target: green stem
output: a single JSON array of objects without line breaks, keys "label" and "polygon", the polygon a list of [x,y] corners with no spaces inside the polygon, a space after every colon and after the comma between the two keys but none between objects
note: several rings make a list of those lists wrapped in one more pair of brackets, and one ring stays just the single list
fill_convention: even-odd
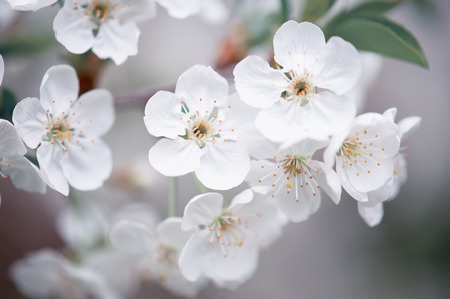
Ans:
[{"label": "green stem", "polygon": [[289,20],[289,0],[280,0],[281,10],[281,18],[282,23],[283,23]]},{"label": "green stem", "polygon": [[208,188],[205,187],[199,180],[193,172],[193,175],[194,181],[198,189],[202,194],[207,193],[209,192]]},{"label": "green stem", "polygon": [[178,177],[170,177],[169,180],[169,193],[168,212],[168,217],[172,217],[176,216],[177,212],[178,193],[177,178]]}]

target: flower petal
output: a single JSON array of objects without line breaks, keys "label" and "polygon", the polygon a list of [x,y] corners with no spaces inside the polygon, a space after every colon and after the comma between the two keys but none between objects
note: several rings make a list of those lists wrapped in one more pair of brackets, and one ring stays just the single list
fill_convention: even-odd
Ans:
[{"label": "flower petal", "polygon": [[28,147],[35,149],[41,142],[47,133],[46,127],[47,123],[47,116],[42,107],[38,98],[25,98],[16,105],[13,112],[13,121],[17,131]]},{"label": "flower petal", "polygon": [[176,217],[170,217],[161,222],[156,228],[156,232],[158,239],[159,243],[167,246],[174,247],[180,252],[194,232],[195,230],[191,230],[187,231],[181,230],[181,226],[183,219]]},{"label": "flower petal", "polygon": [[275,61],[282,66],[287,71],[296,69],[299,74],[307,73],[315,73],[323,68],[323,57],[325,49],[325,38],[323,33],[319,27],[311,23],[306,22],[298,23],[292,20],[284,23],[277,31],[274,36],[273,42],[274,46]]},{"label": "flower petal", "polygon": [[402,139],[402,140],[406,139],[417,130],[420,125],[421,121],[421,117],[417,116],[413,116],[402,119],[398,124],[399,132],[399,134]]},{"label": "flower petal", "polygon": [[4,73],[4,61],[1,55],[0,56],[0,86],[1,84],[3,79]]},{"label": "flower petal", "polygon": [[186,133],[186,123],[179,118],[183,117],[181,102],[173,93],[165,91],[159,91],[149,99],[145,107],[145,112],[144,121],[147,129],[150,134],[157,137],[163,136],[168,138],[173,139]]},{"label": "flower petal", "polygon": [[156,143],[149,151],[149,160],[152,167],[165,176],[180,176],[194,171],[199,168],[201,158],[204,153],[195,142],[178,137],[178,138],[172,140],[163,138]]},{"label": "flower petal", "polygon": [[201,0],[158,0],[158,3],[162,6],[167,9],[168,14],[172,17],[181,19],[186,18],[199,12],[201,7]]},{"label": "flower petal", "polygon": [[196,174],[199,180],[208,188],[219,190],[227,190],[237,186],[242,183],[248,173],[250,165],[250,159],[246,151],[242,149],[239,145],[233,142],[216,142],[214,145],[205,145],[205,153],[201,159],[200,167],[196,170]]},{"label": "flower petal", "polygon": [[223,208],[223,196],[218,193],[207,193],[205,194],[198,195],[191,199],[185,207],[181,227],[182,230],[186,231],[197,228],[201,225],[208,225],[216,217],[220,216]]},{"label": "flower petal", "polygon": [[53,24],[56,39],[71,53],[79,54],[87,52],[94,44],[95,39],[93,31],[97,26],[91,21],[90,16],[84,14],[84,10],[78,8],[74,9],[74,0],[66,0],[64,6],[60,9],[55,17]]},{"label": "flower petal", "polygon": [[17,155],[25,155],[27,152],[27,150],[19,136],[19,135],[15,128],[11,123],[6,120],[0,119],[0,157],[12,156]]},{"label": "flower petal", "polygon": [[373,207],[367,207],[362,204],[358,202],[358,210],[359,214],[370,227],[374,227],[380,223],[383,217],[384,211],[383,207],[383,203],[379,203],[379,204]]},{"label": "flower petal", "polygon": [[228,81],[225,79],[211,68],[203,65],[194,65],[194,66],[185,71],[178,79],[175,91],[175,95],[187,104],[189,110],[192,114],[197,109],[201,115],[205,114],[210,115],[204,111],[211,112],[215,104],[215,100],[217,105],[224,105],[228,96]]},{"label": "flower petal", "polygon": [[138,52],[138,40],[140,35],[140,31],[136,24],[133,22],[120,23],[119,20],[110,20],[100,25],[99,31],[92,46],[92,50],[99,58],[104,59],[111,58],[117,66],[126,61],[129,56],[135,56]]},{"label": "flower petal", "polygon": [[125,220],[119,220],[111,229],[109,233],[109,240],[112,246],[116,249],[124,253],[132,254],[134,255],[143,256],[149,253],[156,245],[156,239],[154,234],[147,226],[137,222]]},{"label": "flower petal", "polygon": [[73,141],[66,143],[68,152],[64,152],[61,162],[63,173],[70,185],[79,190],[93,190],[102,186],[104,181],[109,177],[112,171],[112,156],[109,148],[101,139],[93,140],[87,140],[83,138],[79,138],[77,141]]},{"label": "flower petal", "polygon": [[310,215],[314,214],[320,206],[321,200],[320,193],[313,197],[308,191],[307,193],[307,188],[298,188],[298,196],[299,202],[296,201],[295,192],[291,192],[290,194],[285,194],[281,192],[277,197],[278,205],[283,213],[293,222],[297,223],[308,219]]},{"label": "flower petal", "polygon": [[44,7],[45,7],[49,6],[53,4],[58,0],[7,0],[10,4],[12,8],[12,9],[17,10],[25,11],[29,11],[31,10],[36,11]]},{"label": "flower petal", "polygon": [[100,137],[110,130],[114,122],[115,115],[114,110],[114,106],[112,94],[108,90],[102,89],[94,89],[80,96],[80,97],[72,107],[70,111],[69,119],[69,123],[73,123],[77,125],[73,128],[77,130],[75,133],[76,135],[81,134],[87,136],[93,136]]},{"label": "flower petal", "polygon": [[0,167],[3,174],[7,176],[11,179],[11,181],[16,188],[25,190],[31,192],[45,193],[46,189],[46,185],[43,180],[39,173],[39,170],[24,157],[19,155],[11,157],[4,157],[2,161],[3,166]]},{"label": "flower petal", "polygon": [[79,83],[75,70],[71,66],[65,65],[57,65],[59,66],[54,66],[48,69],[43,78],[40,89],[41,104],[45,111],[52,114],[54,118],[62,116],[68,112],[70,105],[78,99]]},{"label": "flower petal", "polygon": [[257,56],[249,56],[237,64],[233,72],[235,79],[236,88],[242,100],[248,105],[259,108],[268,108],[280,99],[282,92],[286,90],[288,83],[287,77],[279,71],[272,69],[267,62]]},{"label": "flower petal", "polygon": [[340,202],[342,189],[339,179],[336,173],[332,168],[328,167],[325,163],[312,160],[312,166],[320,172],[314,174],[314,177],[319,185],[321,190],[325,191],[325,192],[333,201],[336,205]]},{"label": "flower petal", "polygon": [[345,93],[353,87],[361,75],[361,62],[358,53],[353,45],[339,37],[331,37],[326,44],[327,52],[327,57],[325,58],[324,67],[318,75],[314,76],[313,80],[316,86],[322,88],[329,90],[339,95]]},{"label": "flower petal", "polygon": [[69,186],[67,181],[64,176],[63,171],[61,165],[61,160],[63,156],[63,149],[59,145],[48,142],[43,142],[37,150],[37,159],[39,163],[43,177],[44,181],[52,188],[66,196],[69,194]]}]

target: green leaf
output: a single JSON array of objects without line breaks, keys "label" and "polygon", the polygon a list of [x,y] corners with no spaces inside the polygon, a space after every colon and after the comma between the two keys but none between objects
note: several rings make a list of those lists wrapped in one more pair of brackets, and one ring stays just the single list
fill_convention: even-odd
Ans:
[{"label": "green leaf", "polygon": [[9,121],[12,121],[12,114],[14,109],[17,102],[14,93],[10,90],[6,88],[2,88],[0,92],[0,117],[1,119],[5,119]]},{"label": "green leaf", "polygon": [[336,0],[308,0],[303,10],[302,20],[312,22],[316,20],[322,16],[331,8],[335,1]]},{"label": "green leaf", "polygon": [[353,44],[359,50],[374,52],[379,54],[413,63],[428,69],[428,63],[424,53],[420,45],[413,35],[402,26],[388,19],[381,15],[366,15],[362,14],[350,16],[346,18],[341,17],[337,18],[328,24],[325,31],[327,36],[339,36]]},{"label": "green leaf", "polygon": [[401,0],[395,0],[391,1],[375,1],[362,4],[345,13],[346,14],[354,15],[359,14],[367,14],[378,15],[386,13],[402,2]]}]

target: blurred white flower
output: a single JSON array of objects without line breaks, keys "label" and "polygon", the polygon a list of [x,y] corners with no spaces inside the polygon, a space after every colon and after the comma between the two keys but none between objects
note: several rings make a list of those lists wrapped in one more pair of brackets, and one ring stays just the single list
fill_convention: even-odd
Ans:
[{"label": "blurred white flower", "polygon": [[9,27],[15,19],[17,15],[17,12],[12,9],[10,4],[5,0],[0,0],[0,31],[1,31]]},{"label": "blurred white flower", "polygon": [[51,5],[58,1],[56,0],[7,0],[11,6],[14,10],[28,11],[33,10],[31,11],[36,11],[44,7],[50,6]]},{"label": "blurred white flower", "polygon": [[355,114],[355,106],[353,101],[341,95],[351,89],[359,77],[360,73],[360,62],[356,49],[349,43],[338,37],[332,37],[326,43],[324,35],[318,26],[307,22],[299,23],[293,21],[288,21],[279,28],[274,37],[274,46],[275,60],[283,69],[272,69],[267,62],[256,56],[250,56],[239,62],[234,70],[236,88],[243,101],[252,106],[263,109],[256,118],[256,125],[265,136],[275,142],[282,142],[303,135],[327,135],[335,133],[343,129],[350,124]]},{"label": "blurred white flower", "polygon": [[196,196],[186,205],[181,228],[186,231],[200,228],[189,240],[181,253],[179,262],[181,273],[188,279],[193,281],[202,276],[210,279],[220,286],[226,287],[231,285],[235,286],[244,282],[252,276],[256,269],[260,248],[268,245],[281,234],[281,229],[284,224],[276,205],[272,200],[248,189],[236,196],[228,207],[225,203],[223,196],[218,193],[208,193]]},{"label": "blurred white flower", "polygon": [[229,189],[242,183],[249,170],[250,159],[247,153],[236,140],[242,125],[233,115],[234,110],[238,111],[239,101],[236,97],[228,95],[228,84],[226,80],[208,66],[196,65],[184,72],[178,80],[175,93],[160,91],[150,98],[146,105],[144,121],[149,133],[157,137],[167,137],[158,141],[149,151],[149,161],[154,168],[165,176],[179,176],[195,171],[198,178],[206,187],[220,190]]},{"label": "blurred white flower", "polygon": [[14,126],[6,120],[0,119],[0,176],[4,179],[8,178],[16,188],[22,189],[31,192],[35,192],[44,193],[46,190],[46,186],[39,173],[37,168],[24,157],[27,151]]},{"label": "blurred white flower", "polygon": [[369,113],[363,114],[355,118],[351,126],[345,131],[334,136],[324,154],[325,162],[332,166],[336,160],[336,171],[343,187],[352,197],[361,202],[379,202],[387,198],[380,192],[370,193],[373,191],[378,190],[385,185],[392,179],[394,171],[394,159],[399,150],[400,142],[400,138],[397,126],[389,115],[395,112],[395,108],[387,110],[383,115],[376,113]]},{"label": "blurred white flower", "polygon": [[[398,195],[401,185],[406,182],[407,176],[406,148],[402,147],[394,158],[394,169],[392,178],[383,186],[377,190],[368,193],[368,197],[369,201],[365,202],[358,202],[358,212],[368,225],[372,227],[377,225],[381,222],[384,213],[383,202],[387,200],[392,200]],[[401,120],[398,124],[399,135],[402,142],[407,138],[420,126],[421,118],[417,116],[412,116]],[[391,109],[386,111],[384,115],[391,118],[394,122],[397,110]]]},{"label": "blurred white flower", "polygon": [[179,296],[196,297],[201,290],[205,287],[207,282],[205,278],[200,278],[193,282],[187,280],[180,272],[178,265],[179,254],[186,243],[193,233],[193,231],[181,231],[181,218],[168,218],[159,224],[155,229],[147,223],[133,219],[126,219],[124,218],[113,226],[110,233],[110,241],[114,248],[133,257],[132,263],[137,265],[141,278],[155,281],[168,290]]},{"label": "blurred white flower", "polygon": [[4,73],[4,61],[2,56],[0,54],[0,86],[1,84],[3,79]]},{"label": "blurred white flower", "polygon": [[262,160],[252,161],[251,168],[246,180],[251,186],[266,186],[268,190],[264,190],[268,194],[277,199],[277,203],[281,210],[291,221],[298,222],[306,220],[312,214],[316,212],[320,205],[321,199],[321,190],[328,194],[333,201],[338,205],[341,195],[341,186],[338,178],[333,169],[324,163],[313,159],[312,157],[315,152],[328,144],[329,140],[326,138],[322,139],[304,139],[291,145],[285,145],[279,148],[272,146],[272,150],[261,148],[261,156],[267,156]]},{"label": "blurred white flower", "polygon": [[50,67],[43,79],[40,90],[40,100],[36,98],[26,98],[17,104],[13,113],[13,121],[21,137],[30,148],[37,148],[37,158],[44,178],[49,186],[65,195],[69,194],[69,184],[80,190],[92,190],[100,187],[109,176],[112,169],[112,161],[110,149],[99,137],[105,134],[111,127],[114,121],[114,109],[112,96],[107,90],[97,89],[87,92],[78,98],[79,84],[75,71],[72,67],[64,65]]},{"label": "blurred white flower", "polygon": [[155,0],[66,0],[63,6],[54,19],[53,27],[55,32],[56,39],[67,48],[67,50],[73,53],[78,54],[84,53],[90,49],[101,59],[111,58],[117,65],[121,64],[130,56],[138,54],[138,39],[141,33],[136,23],[154,17],[155,13]]},{"label": "blurred white flower", "polygon": [[165,8],[170,16],[181,19],[186,18],[193,15],[198,15],[206,21],[210,23],[217,24],[225,22],[229,16],[229,11],[223,0],[156,0],[159,4]]},{"label": "blurred white flower", "polygon": [[73,299],[86,298],[87,295],[97,299],[109,299],[118,298],[111,290],[103,278],[93,270],[72,264],[69,260],[57,252],[49,249],[45,249],[33,253],[22,259],[15,262],[10,269],[10,273],[13,280],[22,294],[34,298],[64,298]]}]

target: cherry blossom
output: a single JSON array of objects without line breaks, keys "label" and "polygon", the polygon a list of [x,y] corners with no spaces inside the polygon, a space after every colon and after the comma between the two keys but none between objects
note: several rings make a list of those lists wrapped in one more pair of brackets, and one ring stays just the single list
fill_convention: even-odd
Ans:
[{"label": "cherry blossom", "polygon": [[58,1],[56,0],[6,0],[11,6],[14,10],[28,11],[33,10],[31,11],[36,11],[40,9],[51,5]]},{"label": "cherry blossom", "polygon": [[64,65],[50,67],[43,79],[40,90],[40,99],[34,98],[25,98],[16,105],[13,114],[13,121],[21,137],[29,148],[37,148],[37,158],[44,178],[49,186],[65,195],[69,194],[69,184],[80,190],[92,190],[100,187],[109,176],[112,170],[112,160],[111,153],[107,145],[99,138],[111,128],[114,120],[114,111],[112,95],[106,90],[98,89],[92,90],[78,97],[79,85],[75,71],[72,67]]}]

